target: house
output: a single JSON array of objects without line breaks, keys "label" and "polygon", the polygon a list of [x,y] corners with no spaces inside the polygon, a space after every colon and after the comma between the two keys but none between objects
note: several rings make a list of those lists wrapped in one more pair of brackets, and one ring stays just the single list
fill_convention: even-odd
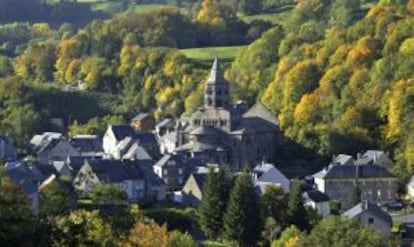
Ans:
[{"label": "house", "polygon": [[9,161],[13,161],[17,159],[17,153],[9,137],[5,135],[0,135],[0,159],[2,160]]},{"label": "house", "polygon": [[148,168],[144,168],[142,164],[138,161],[127,160],[123,161],[119,160],[114,160],[97,159],[93,160],[86,160],[84,165],[81,168],[75,177],[72,183],[74,187],[78,192],[80,196],[87,197],[96,185],[100,183],[111,184],[117,186],[126,193],[129,201],[141,201],[147,198],[161,200],[165,198],[165,194],[163,184],[157,181],[148,175]]},{"label": "house", "polygon": [[202,200],[202,194],[204,182],[208,174],[204,173],[194,173],[189,176],[184,185],[182,189],[182,198],[184,203],[193,206],[199,206]]},{"label": "house", "polygon": [[165,118],[167,119],[164,119],[158,123],[156,124],[155,128],[155,132],[159,138],[175,130],[175,124],[173,120],[169,118]]},{"label": "house", "polygon": [[153,168],[155,173],[164,181],[168,189],[173,190],[180,189],[183,185],[191,169],[182,156],[174,154],[166,154],[155,164]]},{"label": "house", "polygon": [[119,160],[89,160],[83,165],[74,179],[72,184],[82,197],[87,197],[97,184],[103,183],[106,184],[111,184],[117,186],[125,192],[129,201],[138,201],[145,198],[145,179],[143,174],[138,165],[126,164]]},{"label": "house", "polygon": [[356,219],[364,226],[373,228],[381,233],[385,236],[389,236],[391,234],[392,220],[391,216],[376,205],[368,201],[365,200],[350,209],[341,215],[345,217],[351,219]]},{"label": "house", "polygon": [[363,154],[358,156],[357,159],[356,163],[360,165],[375,164],[385,167],[388,169],[392,169],[393,164],[392,160],[389,158],[388,154],[381,150],[369,150],[364,153]]},{"label": "house", "polygon": [[154,165],[152,160],[147,160],[129,161],[125,160],[124,162],[138,162],[141,170],[143,173],[146,179],[146,192],[147,198],[148,198],[155,201],[161,201],[165,200],[166,196],[166,186],[163,180],[160,178],[154,173],[153,166]]},{"label": "house", "polygon": [[[281,187],[285,193],[289,193],[290,189],[290,180],[277,169],[274,165],[266,163],[262,163],[253,168],[252,172],[251,172],[255,186],[259,186],[259,188],[263,188],[271,184]],[[262,189],[258,190],[261,191]]]},{"label": "house", "polygon": [[167,133],[160,137],[159,138],[159,143],[160,153],[163,154],[173,153],[177,146],[177,133],[174,131]]},{"label": "house", "polygon": [[374,164],[360,165],[356,164],[350,165],[331,164],[319,172],[313,175],[314,181],[317,189],[326,194],[330,198],[339,201],[342,209],[346,209],[350,207],[351,200],[355,195],[357,188],[361,191],[361,198],[379,204],[390,202],[395,200],[397,195],[397,178],[386,168],[382,166]]},{"label": "house", "polygon": [[333,157],[332,163],[342,165],[353,165],[355,164],[355,160],[354,159],[351,155],[344,154],[340,154],[338,155]]},{"label": "house", "polygon": [[330,214],[330,198],[325,194],[317,190],[308,190],[310,191],[305,191],[303,194],[304,206],[307,207],[314,209],[323,217],[328,217]]},{"label": "house", "polygon": [[209,163],[217,163],[235,168],[249,167],[263,160],[273,161],[276,157],[276,145],[281,141],[281,134],[278,125],[278,120],[261,102],[257,102],[248,110],[240,104],[232,105],[229,98],[230,85],[223,76],[218,59],[215,58],[208,78],[205,84],[204,97],[204,105],[196,111],[189,117],[181,117],[177,122],[175,131],[177,131],[177,145],[176,152],[186,154],[193,157],[205,157]]},{"label": "house", "polygon": [[100,136],[96,135],[76,135],[69,139],[70,144],[78,151],[80,155],[87,156],[92,156],[103,155],[102,139]]},{"label": "house", "polygon": [[131,121],[131,125],[136,131],[140,131],[149,132],[154,130],[155,120],[153,116],[151,114],[147,113],[139,113],[138,115],[134,117]]},{"label": "house", "polygon": [[135,132],[131,126],[125,125],[110,125],[104,135],[103,140],[103,148],[105,153],[110,155],[116,159],[122,159],[124,155],[128,154],[131,148],[137,148],[132,145],[136,144],[142,147],[152,158],[157,159],[159,156],[159,149],[157,141],[155,136],[153,133],[145,132]]},{"label": "house", "polygon": [[30,153],[36,155],[39,162],[45,164],[50,164],[54,161],[64,161],[69,156],[76,156],[80,154],[61,133],[50,132],[46,132],[41,135],[35,135],[31,140],[28,148]]},{"label": "house", "polygon": [[55,174],[54,174],[47,168],[43,167],[39,164],[35,164],[18,161],[19,162],[10,162],[6,163],[6,175],[10,178],[12,182],[20,186],[25,194],[27,195],[30,200],[33,211],[37,216],[39,207],[39,188],[45,186],[56,178]]}]

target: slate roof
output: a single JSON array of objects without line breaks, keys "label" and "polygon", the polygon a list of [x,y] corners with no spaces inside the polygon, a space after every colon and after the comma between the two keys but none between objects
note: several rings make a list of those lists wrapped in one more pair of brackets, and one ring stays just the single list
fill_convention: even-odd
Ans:
[{"label": "slate roof", "polygon": [[218,130],[216,128],[209,126],[201,126],[196,128],[189,133],[192,135],[213,135],[218,134]]},{"label": "slate roof", "polygon": [[99,180],[106,182],[113,183],[118,183],[122,182],[126,180],[133,180],[144,179],[144,175],[139,166],[133,163],[127,161],[113,160],[89,160],[88,163],[92,170],[97,176]]},{"label": "slate roof", "polygon": [[157,144],[156,136],[152,133],[148,132],[137,132],[136,134],[135,132],[134,138],[140,142],[138,143],[147,144]]},{"label": "slate roof", "polygon": [[215,57],[210,73],[209,77],[206,82],[208,84],[228,84],[228,83],[225,79],[221,70],[219,62],[217,57]]},{"label": "slate roof", "polygon": [[102,138],[96,135],[76,135],[69,140],[70,144],[75,148],[83,152],[88,151],[93,151],[98,152],[103,150],[102,145]]},{"label": "slate roof", "polygon": [[168,125],[173,121],[169,118],[165,118],[167,119],[163,119],[163,120],[156,124],[155,128],[158,129]]},{"label": "slate roof", "polygon": [[198,174],[194,174],[190,175],[193,176],[195,181],[196,181],[196,183],[202,192],[204,184],[204,183],[207,177],[207,174],[201,173],[196,173]]},{"label": "slate roof", "polygon": [[155,166],[162,167],[166,165],[167,165],[168,161],[172,160],[176,161],[176,165],[178,166],[182,166],[180,165],[183,164],[184,160],[183,160],[181,155],[173,154],[165,154],[155,165]]},{"label": "slate roof", "polygon": [[343,216],[351,219],[357,217],[361,214],[367,211],[368,211],[384,221],[390,224],[391,226],[392,222],[392,219],[390,215],[382,210],[380,207],[367,201],[363,201],[342,214]]},{"label": "slate roof", "polygon": [[247,118],[252,117],[257,117],[263,119],[272,124],[277,126],[279,123],[279,122],[275,115],[270,112],[260,101],[258,101],[242,116]]},{"label": "slate roof", "polygon": [[382,155],[385,155],[384,151],[380,150],[368,150],[357,159],[356,163],[359,164],[364,165],[369,164],[374,162],[374,160]]},{"label": "slate roof", "polygon": [[131,137],[135,136],[136,133],[135,132],[133,128],[129,125],[111,125],[110,128],[111,128],[114,135],[117,140],[121,140],[128,136]]},{"label": "slate roof", "polygon": [[149,116],[149,113],[139,113],[139,114],[135,116],[132,120],[136,121],[140,121],[144,119],[148,116]]},{"label": "slate roof", "polygon": [[214,145],[206,143],[190,141],[190,142],[176,148],[175,151],[178,152],[183,152],[187,151],[194,152],[216,151],[225,151],[226,149],[225,147],[218,145]]},{"label": "slate roof", "polygon": [[130,148],[127,153],[123,155],[123,159],[129,159],[146,160],[152,160],[152,158],[144,148],[135,143]]},{"label": "slate roof", "polygon": [[348,164],[354,164],[354,160],[352,156],[350,155],[342,154],[337,155],[334,159],[333,162],[333,163],[337,163],[341,165]]},{"label": "slate roof", "polygon": [[325,194],[317,190],[311,190],[309,191],[305,191],[304,194],[305,197],[317,203],[324,202],[326,202],[330,200],[330,198]]},{"label": "slate roof", "polygon": [[66,162],[71,170],[75,172],[79,171],[82,166],[84,165],[85,161],[86,160],[101,159],[103,158],[99,156],[69,156],[66,161]]},{"label": "slate roof", "polygon": [[331,179],[347,179],[356,178],[357,174],[357,168],[358,170],[358,178],[394,178],[395,176],[389,171],[384,167],[377,165],[338,165],[332,164],[312,176],[316,178]]}]

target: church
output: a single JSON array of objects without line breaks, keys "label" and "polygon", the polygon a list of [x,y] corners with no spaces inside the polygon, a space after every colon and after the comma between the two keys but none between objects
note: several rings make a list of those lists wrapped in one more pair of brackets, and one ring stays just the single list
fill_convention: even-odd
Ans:
[{"label": "church", "polygon": [[202,159],[206,162],[224,165],[228,165],[234,169],[238,169],[246,167],[253,167],[260,162],[265,161],[271,162],[275,159],[276,151],[276,147],[281,138],[281,134],[279,130],[277,118],[260,102],[256,102],[249,110],[244,103],[239,103],[234,105],[230,104],[229,92],[230,90],[229,83],[224,77],[220,67],[219,61],[216,57],[213,63],[209,77],[206,81],[204,95],[204,105],[195,112],[189,117],[181,117],[178,121],[176,127],[176,146],[174,153],[181,153],[188,156]]}]

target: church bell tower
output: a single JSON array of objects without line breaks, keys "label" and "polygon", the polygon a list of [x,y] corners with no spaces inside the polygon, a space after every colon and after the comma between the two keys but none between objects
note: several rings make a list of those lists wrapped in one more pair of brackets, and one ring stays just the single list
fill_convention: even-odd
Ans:
[{"label": "church bell tower", "polygon": [[206,82],[205,90],[204,95],[204,108],[210,108],[227,107],[229,104],[229,83],[225,79],[220,68],[219,62],[217,57],[215,57],[211,70],[210,75]]}]

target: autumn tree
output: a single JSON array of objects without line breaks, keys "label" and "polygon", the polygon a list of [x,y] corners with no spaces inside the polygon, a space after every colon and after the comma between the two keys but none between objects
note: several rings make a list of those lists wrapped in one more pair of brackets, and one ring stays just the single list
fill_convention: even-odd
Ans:
[{"label": "autumn tree", "polygon": [[121,246],[126,247],[134,246],[147,247],[170,247],[170,236],[167,229],[167,226],[165,225],[160,226],[153,221],[146,222],[142,221],[138,221],[134,225],[126,239],[122,242]]}]

